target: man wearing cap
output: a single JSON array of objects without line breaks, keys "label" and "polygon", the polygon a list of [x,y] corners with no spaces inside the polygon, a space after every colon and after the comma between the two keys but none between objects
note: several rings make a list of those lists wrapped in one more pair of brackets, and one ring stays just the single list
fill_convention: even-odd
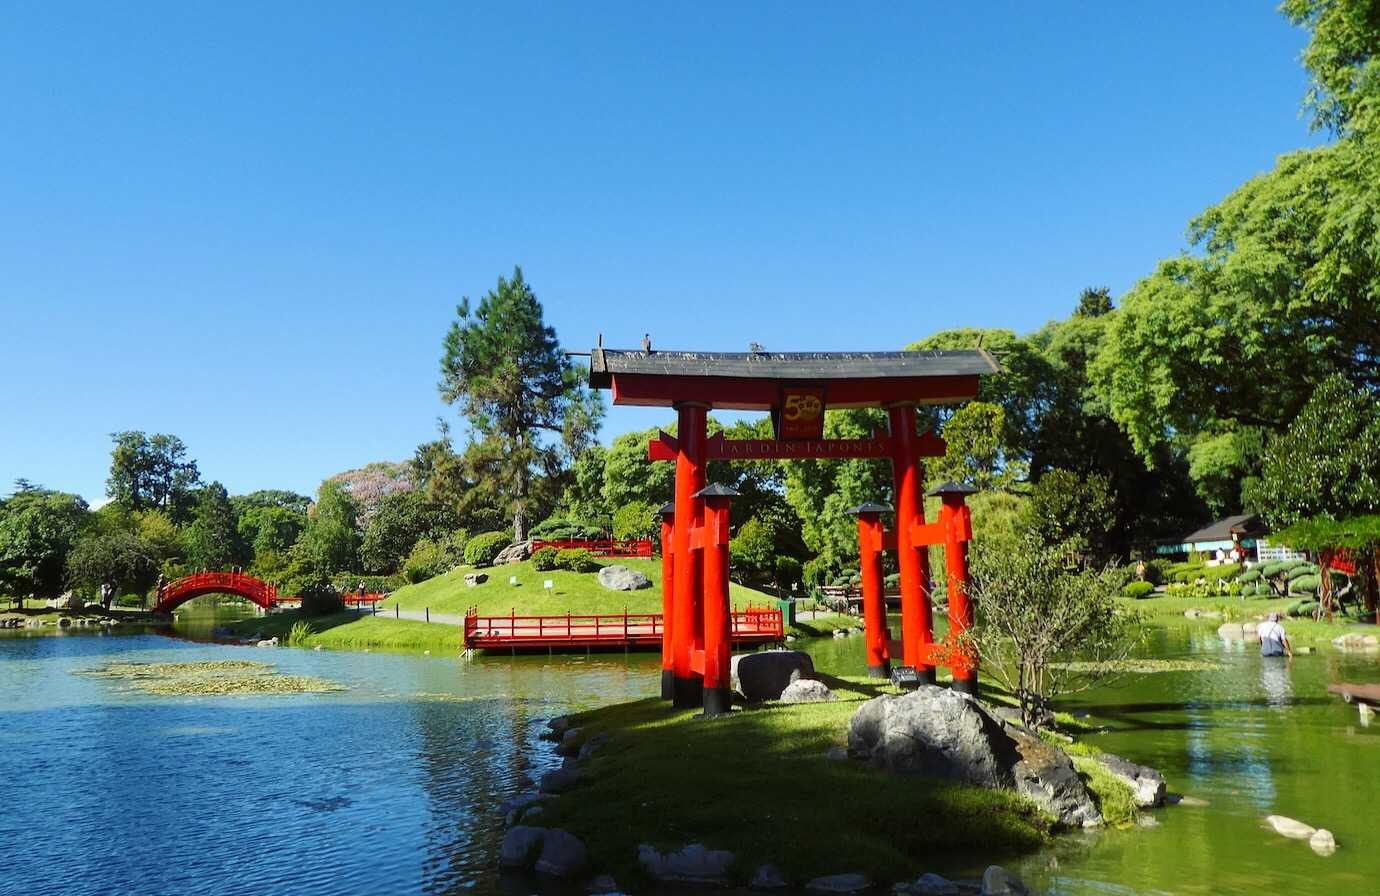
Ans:
[{"label": "man wearing cap", "polygon": [[1270,657],[1287,656],[1292,658],[1292,651],[1285,631],[1279,620],[1280,616],[1277,612],[1273,612],[1268,615],[1268,620],[1257,628],[1257,636],[1261,646],[1261,657]]}]

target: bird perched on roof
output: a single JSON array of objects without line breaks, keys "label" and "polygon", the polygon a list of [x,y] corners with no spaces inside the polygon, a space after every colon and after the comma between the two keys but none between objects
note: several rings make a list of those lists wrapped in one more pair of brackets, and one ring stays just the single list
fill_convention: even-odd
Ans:
[{"label": "bird perched on roof", "polygon": [[649,334],[644,334],[642,341],[642,349],[644,353],[650,354],[652,350],[652,346]]},{"label": "bird perched on roof", "polygon": [[756,354],[765,353],[765,348],[759,343],[754,341],[749,344],[749,352]]}]

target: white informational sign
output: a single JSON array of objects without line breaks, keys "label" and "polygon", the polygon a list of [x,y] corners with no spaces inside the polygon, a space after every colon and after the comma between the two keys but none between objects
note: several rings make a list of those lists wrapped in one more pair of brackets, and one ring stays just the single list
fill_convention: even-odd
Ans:
[{"label": "white informational sign", "polygon": [[544,580],[544,589],[548,590],[552,590],[554,587],[554,581],[549,579]]},{"label": "white informational sign", "polygon": [[509,580],[509,584],[514,586],[518,585],[518,580],[517,576],[510,576]]}]

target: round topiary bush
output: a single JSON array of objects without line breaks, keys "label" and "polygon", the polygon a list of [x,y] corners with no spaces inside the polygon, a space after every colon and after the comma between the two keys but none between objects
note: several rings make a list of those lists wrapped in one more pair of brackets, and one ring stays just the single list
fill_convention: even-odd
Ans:
[{"label": "round topiary bush", "polygon": [[1151,595],[1154,591],[1155,586],[1151,583],[1147,581],[1132,581],[1123,587],[1122,592],[1123,596],[1132,599],[1142,599]]},{"label": "round topiary bush", "polygon": [[893,573],[885,576],[884,583],[884,587],[887,589],[899,589],[900,585],[900,573]]},{"label": "round topiary bush", "polygon": [[1266,564],[1259,568],[1261,575],[1266,578],[1271,578],[1288,569],[1287,561],[1274,561]]},{"label": "round topiary bush", "polygon": [[1312,616],[1316,611],[1318,607],[1318,603],[1313,600],[1301,600],[1289,606],[1287,613],[1291,617],[1305,617]]},{"label": "round topiary bush", "polygon": [[1312,575],[1316,575],[1318,571],[1316,567],[1311,564],[1303,564],[1288,570],[1287,579],[1291,582],[1302,577]]},{"label": "round topiary bush", "polygon": [[556,556],[556,567],[578,573],[588,573],[597,572],[603,565],[600,560],[587,549],[579,548],[561,549]]},{"label": "round topiary bush", "polygon": [[1254,567],[1244,571],[1238,578],[1237,581],[1242,584],[1255,583],[1261,579],[1261,573],[1259,567]]},{"label": "round topiary bush", "polygon": [[1317,593],[1319,582],[1319,576],[1315,574],[1308,574],[1290,580],[1289,585],[1289,593],[1292,595],[1312,595]]},{"label": "round topiary bush", "polygon": [[539,549],[533,553],[531,558],[534,568],[539,571],[550,571],[558,568],[558,562],[559,550],[554,547],[548,546]]},{"label": "round topiary bush", "polygon": [[464,551],[464,559],[467,564],[477,567],[490,566],[501,552],[512,542],[507,532],[488,532],[476,535],[467,542]]}]

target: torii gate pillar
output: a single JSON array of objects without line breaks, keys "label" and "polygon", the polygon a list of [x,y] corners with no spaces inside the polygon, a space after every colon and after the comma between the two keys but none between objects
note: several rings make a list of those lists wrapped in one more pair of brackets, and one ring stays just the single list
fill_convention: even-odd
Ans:
[{"label": "torii gate pillar", "polygon": [[884,548],[884,532],[880,514],[891,511],[890,507],[874,503],[866,503],[847,511],[858,517],[858,538],[860,550],[860,568],[868,677],[885,679],[890,677],[890,651],[884,599],[884,579],[882,569],[882,555]]},{"label": "torii gate pillar", "polygon": [[673,664],[672,700],[675,707],[686,708],[701,706],[703,701],[703,676],[693,670],[693,654],[704,647],[702,595],[703,548],[692,545],[692,529],[702,527],[704,500],[696,496],[706,485],[706,449],[708,404],[687,401],[676,404],[678,419],[673,538],[674,603],[670,633],[672,640]]},{"label": "torii gate pillar", "polygon": [[913,543],[912,527],[926,523],[921,493],[923,486],[923,464],[917,429],[917,412],[913,402],[888,406],[895,490],[897,547],[901,595],[902,637],[902,664],[916,669],[921,684],[935,682],[935,667],[925,662],[932,643],[932,610],[929,592],[930,572],[926,546]]},{"label": "torii gate pillar", "polygon": [[674,526],[675,506],[672,501],[660,507],[661,525],[662,578],[662,604],[661,699],[669,701],[674,698],[674,656],[673,643],[674,593]]}]

